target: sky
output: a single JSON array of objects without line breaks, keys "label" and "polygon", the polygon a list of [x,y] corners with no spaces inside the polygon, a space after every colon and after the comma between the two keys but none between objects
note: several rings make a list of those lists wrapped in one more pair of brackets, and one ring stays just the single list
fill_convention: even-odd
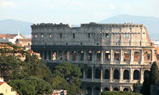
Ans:
[{"label": "sky", "polygon": [[12,19],[26,21],[36,23],[69,23],[74,24],[92,22],[97,22],[110,17],[116,16],[121,14],[125,14],[139,16],[151,16],[159,18],[159,0],[0,0],[0,20],[7,19]]}]

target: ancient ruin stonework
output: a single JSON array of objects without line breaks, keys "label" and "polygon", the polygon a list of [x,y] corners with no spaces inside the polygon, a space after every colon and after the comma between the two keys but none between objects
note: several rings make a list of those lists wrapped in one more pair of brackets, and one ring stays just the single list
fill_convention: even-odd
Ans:
[{"label": "ancient ruin stonework", "polygon": [[125,91],[132,91],[133,89],[132,85],[138,82],[142,83],[144,78],[149,72],[150,67],[152,63],[155,59],[154,56],[155,54],[154,49],[154,45],[152,44],[145,26],[142,24],[134,24],[130,23],[120,24],[99,24],[95,23],[83,24],[79,27],[71,27],[69,24],[37,24],[32,25],[32,48],[35,52],[39,52],[44,60],[48,62],[53,64],[55,63],[68,62],[76,64],[80,67],[83,74],[81,77],[82,83],[82,87],[81,87],[86,95],[97,95],[98,92],[103,91],[118,91],[116,90]]}]

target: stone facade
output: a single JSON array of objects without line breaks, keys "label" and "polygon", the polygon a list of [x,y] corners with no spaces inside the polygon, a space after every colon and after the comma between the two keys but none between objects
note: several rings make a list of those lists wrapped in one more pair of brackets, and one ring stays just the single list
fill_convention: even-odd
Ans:
[{"label": "stone facade", "polygon": [[125,91],[133,91],[133,84],[138,82],[142,83],[145,75],[149,73],[150,66],[155,59],[154,45],[151,41],[145,26],[142,24],[134,24],[130,23],[120,24],[99,24],[95,23],[83,24],[79,27],[71,27],[69,24],[42,24],[32,25],[32,44],[31,48],[36,52],[40,53],[42,58],[49,63],[55,63],[68,62],[76,64],[80,67],[83,74],[81,77],[82,83],[82,88],[85,94],[86,95],[97,95],[98,92],[103,91],[112,91],[116,90]]}]

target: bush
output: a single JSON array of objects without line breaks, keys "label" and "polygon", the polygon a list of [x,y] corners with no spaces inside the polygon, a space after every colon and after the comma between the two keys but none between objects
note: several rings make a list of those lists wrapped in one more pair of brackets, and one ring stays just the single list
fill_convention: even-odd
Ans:
[{"label": "bush", "polygon": [[142,95],[142,94],[130,92],[120,91],[106,91],[104,92],[100,92],[99,95]]}]

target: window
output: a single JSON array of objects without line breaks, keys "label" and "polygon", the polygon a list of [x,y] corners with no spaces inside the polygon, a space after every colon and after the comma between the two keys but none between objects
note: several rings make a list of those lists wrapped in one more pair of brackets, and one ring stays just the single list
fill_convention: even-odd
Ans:
[{"label": "window", "polygon": [[35,38],[37,38],[37,34],[35,34]]},{"label": "window", "polygon": [[41,35],[41,38],[43,38],[43,32]]},{"label": "window", "polygon": [[109,36],[108,32],[107,34],[106,32],[105,37],[108,38]]},{"label": "window", "polygon": [[62,38],[62,33],[60,33],[60,38]]},{"label": "window", "polygon": [[73,38],[75,38],[75,33],[73,33]]},{"label": "window", "polygon": [[91,38],[91,34],[89,32],[88,34],[88,38]]},{"label": "window", "polygon": [[51,32],[49,35],[49,38],[52,38]]},{"label": "window", "polygon": [[129,34],[125,34],[125,37],[128,38],[129,38]]}]

